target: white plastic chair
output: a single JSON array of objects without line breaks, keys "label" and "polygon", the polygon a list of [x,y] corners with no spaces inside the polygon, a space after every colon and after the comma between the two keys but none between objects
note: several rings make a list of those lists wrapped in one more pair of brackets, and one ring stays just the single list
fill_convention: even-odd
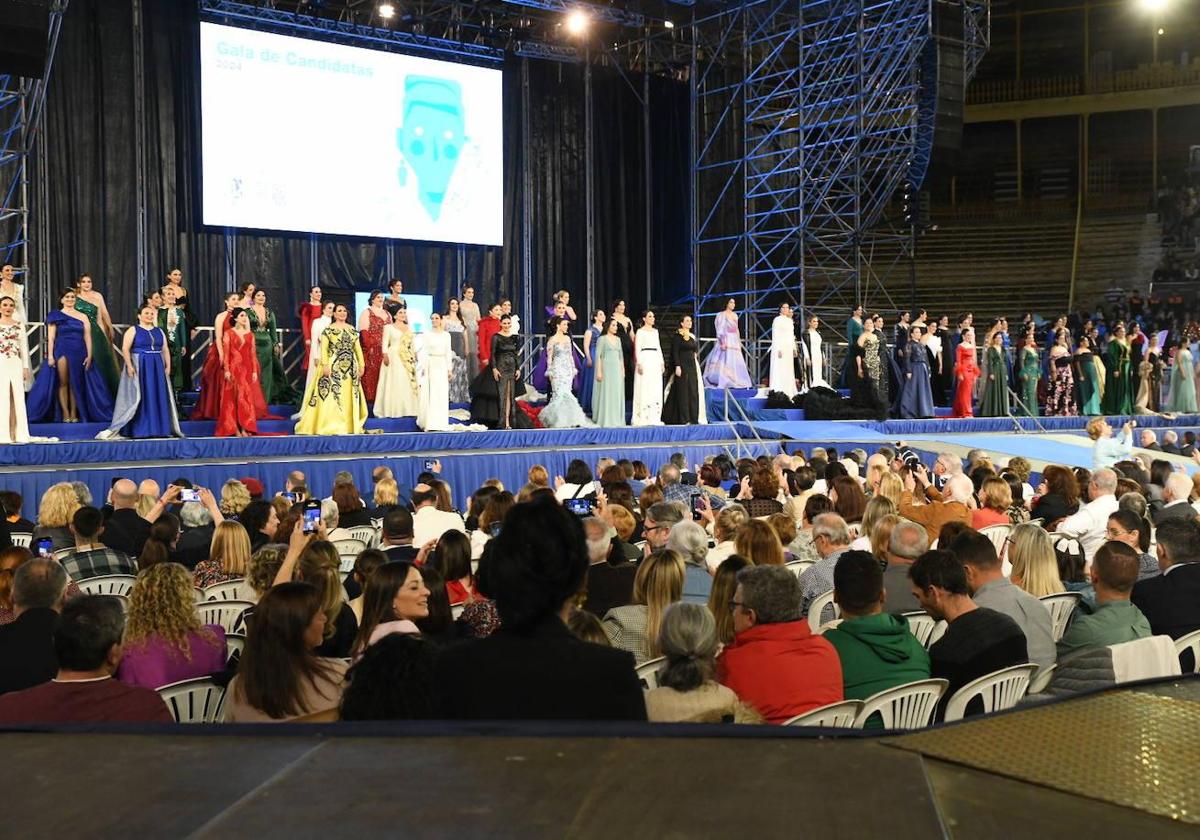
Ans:
[{"label": "white plastic chair", "polygon": [[805,726],[835,728],[852,728],[859,712],[863,706],[863,700],[847,700],[826,705],[789,719],[783,722],[783,726]]},{"label": "white plastic chair", "polygon": [[1061,639],[1075,610],[1082,599],[1082,595],[1077,592],[1064,592],[1043,596],[1039,598],[1047,607],[1050,611],[1052,619],[1052,635],[1055,642]]},{"label": "white plastic chair", "polygon": [[665,664],[667,658],[663,657],[659,657],[654,659],[648,660],[635,668],[636,673],[645,690],[650,690],[658,687],[658,673]]},{"label": "white plastic chair", "polygon": [[905,684],[878,693],[866,699],[855,720],[854,728],[863,728],[870,716],[877,713],[881,716],[884,729],[915,729],[925,727],[931,723],[939,701],[950,683],[944,679],[928,679]]},{"label": "white plastic chair", "polygon": [[813,565],[815,561],[809,560],[795,560],[785,564],[785,567],[790,571],[798,578],[805,571]]},{"label": "white plastic chair", "polygon": [[1038,694],[1044,691],[1049,685],[1058,666],[1056,662],[1039,670],[1031,680],[1026,693],[1028,695]]},{"label": "white plastic chair", "polygon": [[215,624],[223,627],[227,634],[234,633],[243,633],[245,629],[243,617],[246,610],[255,606],[253,602],[237,600],[226,600],[222,601],[210,601],[197,605],[197,610],[202,624]]},{"label": "white plastic chair", "polygon": [[115,574],[86,578],[76,583],[84,593],[94,595],[113,595],[128,596],[136,579],[134,575]]},{"label": "white plastic chair", "polygon": [[254,603],[258,601],[258,595],[245,579],[233,579],[212,585],[203,590],[205,601],[239,600]]},{"label": "white plastic chair", "polygon": [[217,721],[224,697],[225,689],[217,685],[209,676],[175,683],[158,688],[158,693],[168,707],[177,723],[211,723]]},{"label": "white plastic chair", "polygon": [[1011,533],[1013,526],[1009,524],[996,524],[979,529],[979,533],[987,537],[992,543],[998,555],[1003,549],[1006,541]]},{"label": "white plastic chair", "polygon": [[1013,708],[1026,694],[1031,680],[1038,667],[1035,663],[1028,663],[1009,667],[983,676],[969,682],[953,694],[948,701],[944,717],[945,722],[957,721],[963,718],[969,703],[977,697],[982,701],[984,713]]},{"label": "white plastic chair", "polygon": [[822,635],[828,631],[837,628],[842,623],[843,619],[837,618],[823,624],[811,632],[817,635]]},{"label": "white plastic chair", "polygon": [[239,658],[244,649],[247,636],[242,633],[226,633],[227,663],[233,660],[236,654]]},{"label": "white plastic chair", "polygon": [[10,534],[13,547],[29,547],[32,540],[32,534],[27,532],[14,532]]},{"label": "white plastic chair", "polygon": [[1174,641],[1177,655],[1181,657],[1185,651],[1191,650],[1193,657],[1193,673],[1200,673],[1200,629],[1187,634]]},{"label": "white plastic chair", "polygon": [[927,642],[927,650],[931,647],[943,637],[948,628],[948,622],[941,620],[936,622]]},{"label": "white plastic chair", "polygon": [[818,596],[811,603],[807,615],[808,622],[810,626],[814,631],[822,626],[821,616],[825,608],[832,606],[834,617],[836,619],[841,617],[840,609],[833,601],[833,590],[830,590]]},{"label": "white plastic chair", "polygon": [[362,541],[365,547],[371,547],[376,544],[377,530],[372,526],[357,526],[346,529],[352,538]]},{"label": "white plastic chair", "polygon": [[356,538],[342,538],[331,542],[340,556],[344,557],[348,556],[355,557],[368,547],[366,541]]},{"label": "white plastic chair", "polygon": [[921,610],[902,614],[908,624],[910,631],[923,646],[928,648],[932,634],[937,623],[936,619]]}]

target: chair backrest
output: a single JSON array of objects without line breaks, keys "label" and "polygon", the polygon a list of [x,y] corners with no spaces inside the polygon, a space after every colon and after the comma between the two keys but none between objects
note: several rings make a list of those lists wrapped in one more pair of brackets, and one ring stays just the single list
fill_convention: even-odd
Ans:
[{"label": "chair backrest", "polygon": [[355,538],[342,538],[344,539],[333,540],[332,543],[340,556],[344,558],[348,556],[355,557],[360,553],[367,548],[367,542],[361,539]]},{"label": "chair backrest", "polygon": [[813,634],[821,635],[828,631],[837,627],[844,621],[840,618],[836,618],[829,621],[812,630]]},{"label": "chair backrest", "polygon": [[1177,656],[1182,657],[1185,651],[1191,650],[1193,658],[1193,673],[1200,673],[1200,630],[1196,630],[1181,637],[1175,641],[1175,645]]},{"label": "chair backrest", "polygon": [[254,603],[248,601],[234,600],[210,601],[197,605],[197,610],[202,624],[215,624],[223,627],[227,634],[232,633],[241,633],[245,632],[244,614],[246,610],[253,607]]},{"label": "chair backrest", "polygon": [[786,563],[785,565],[797,578],[805,571],[813,565],[814,565],[815,561],[809,560],[797,560]]},{"label": "chair backrest", "polygon": [[204,601],[240,600],[255,603],[258,599],[258,595],[245,579],[232,579],[227,581],[211,585],[204,589]]},{"label": "chair backrest", "polygon": [[981,528],[978,532],[989,538],[998,554],[1003,550],[1005,542],[1012,531],[1013,526],[1010,524],[997,524]]},{"label": "chair backrest", "polygon": [[359,540],[363,542],[365,547],[371,547],[375,545],[377,540],[378,534],[377,530],[372,526],[357,526],[346,529],[353,539]]},{"label": "chair backrest", "polygon": [[177,723],[209,723],[217,721],[226,689],[216,684],[210,676],[183,681],[160,687],[158,693],[168,707]]},{"label": "chair backrest", "polygon": [[840,618],[840,608],[833,602],[833,590],[830,590],[818,596],[811,602],[807,615],[809,626],[813,629],[820,628],[822,625],[821,615],[826,607],[832,607],[834,618]]},{"label": "chair backrest", "polygon": [[936,622],[927,642],[927,649],[931,647],[943,637],[948,628],[948,622],[944,620],[940,620]]},{"label": "chair backrest", "polygon": [[1052,633],[1055,643],[1061,639],[1075,610],[1082,599],[1081,593],[1075,592],[1063,592],[1039,597],[1040,601],[1045,604],[1050,611],[1052,620]]},{"label": "chair backrest", "polygon": [[239,657],[244,650],[247,636],[243,633],[226,633],[227,659],[227,663],[232,662],[235,657]]},{"label": "chair backrest", "polygon": [[1117,684],[1147,679],[1181,675],[1181,667],[1174,640],[1165,635],[1156,635],[1109,646],[1112,656],[1114,677]]},{"label": "chair backrest", "polygon": [[29,547],[32,540],[32,533],[26,532],[14,532],[10,534],[13,547]]},{"label": "chair backrest", "polygon": [[666,657],[659,657],[644,662],[636,667],[636,673],[644,689],[648,690],[653,689],[658,687],[658,674],[661,669],[666,663]]},{"label": "chair backrest", "polygon": [[922,611],[904,613],[903,617],[908,621],[909,630],[924,647],[928,648],[931,636],[937,623],[936,619]]},{"label": "chair backrest", "polygon": [[128,596],[136,579],[133,575],[116,574],[92,577],[77,581],[78,586],[84,593],[89,594],[115,595]]},{"label": "chair backrest", "polygon": [[1031,679],[1039,666],[1032,663],[1026,663],[1009,667],[983,676],[969,682],[953,694],[947,702],[944,720],[950,722],[962,719],[970,702],[977,697],[982,701],[984,713],[1012,708],[1026,695]]},{"label": "chair backrest", "polygon": [[905,684],[878,693],[866,699],[854,723],[855,728],[862,728],[872,715],[878,713],[885,729],[914,729],[928,726],[932,721],[938,702],[950,683],[944,679],[928,679]]},{"label": "chair backrest", "polygon": [[803,726],[837,728],[852,728],[864,701],[858,700],[847,700],[826,705],[784,721],[782,725],[787,726]]}]

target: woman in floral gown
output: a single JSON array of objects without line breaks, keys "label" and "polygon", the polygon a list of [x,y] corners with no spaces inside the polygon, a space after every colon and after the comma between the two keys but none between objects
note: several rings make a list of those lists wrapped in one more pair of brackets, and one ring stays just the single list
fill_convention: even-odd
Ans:
[{"label": "woman in floral gown", "polygon": [[1055,345],[1049,350],[1051,383],[1047,399],[1046,412],[1047,416],[1074,416],[1078,414],[1075,398],[1075,386],[1070,349],[1068,345],[1069,335],[1065,329],[1059,329],[1055,338]]},{"label": "woman in floral gown", "polygon": [[375,291],[370,298],[370,306],[364,311],[359,320],[359,327],[363,359],[362,380],[363,392],[368,403],[374,403],[382,362],[382,339],[384,327],[393,320],[383,306],[385,296],[382,291]]}]

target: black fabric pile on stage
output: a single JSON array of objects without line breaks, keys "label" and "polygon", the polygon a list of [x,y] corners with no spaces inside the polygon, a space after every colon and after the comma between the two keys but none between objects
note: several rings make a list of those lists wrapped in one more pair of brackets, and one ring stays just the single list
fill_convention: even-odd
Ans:
[{"label": "black fabric pile on stage", "polygon": [[848,399],[842,398],[835,390],[825,387],[815,387],[803,395],[798,395],[795,401],[805,411],[805,420],[839,420],[862,419],[883,420],[887,419],[886,411],[873,409],[865,406],[855,405]]}]

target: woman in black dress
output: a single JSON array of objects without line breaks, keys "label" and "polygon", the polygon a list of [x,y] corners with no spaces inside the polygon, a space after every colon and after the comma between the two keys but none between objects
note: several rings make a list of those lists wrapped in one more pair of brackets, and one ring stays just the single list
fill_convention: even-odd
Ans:
[{"label": "woman in black dress", "polygon": [[[624,359],[625,370],[631,372],[635,370],[633,356],[634,346],[632,337],[634,332],[632,321],[626,314],[626,302],[622,299],[617,299],[610,309],[611,319],[618,324],[617,338],[620,342]],[[632,400],[634,375],[630,374],[626,378],[625,384],[627,401]]]},{"label": "woman in black dress", "polygon": [[471,408],[471,421],[499,429],[530,428],[532,424],[525,413],[517,406],[516,399],[520,391],[521,374],[519,359],[522,339],[511,332],[511,317],[505,314],[501,319],[501,331],[492,337],[490,361],[471,384],[472,403]]},{"label": "woman in black dress", "polygon": [[700,419],[700,396],[702,392],[700,381],[700,371],[697,360],[697,341],[691,330],[693,317],[684,315],[676,332],[666,348],[665,368],[670,378],[669,390],[664,403],[662,417],[664,423],[670,425],[696,424]]}]

